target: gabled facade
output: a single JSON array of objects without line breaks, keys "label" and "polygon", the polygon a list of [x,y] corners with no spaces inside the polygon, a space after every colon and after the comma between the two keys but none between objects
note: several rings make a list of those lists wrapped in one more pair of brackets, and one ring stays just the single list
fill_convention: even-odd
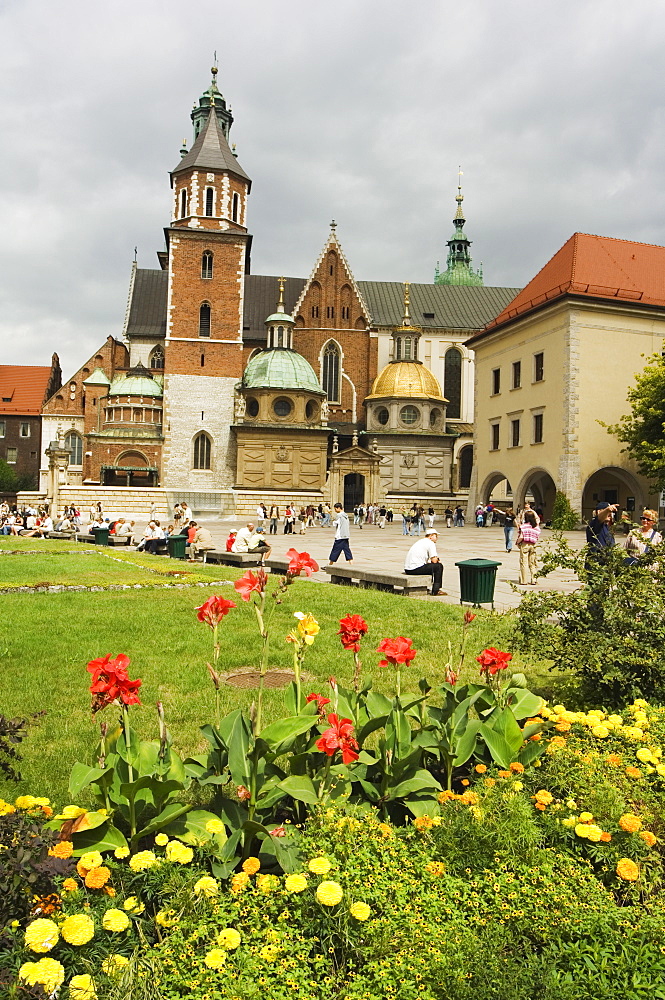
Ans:
[{"label": "gabled facade", "polygon": [[34,489],[38,485],[42,431],[40,413],[45,400],[61,386],[61,372],[57,354],[53,354],[50,366],[28,366],[0,365],[0,459],[4,460],[17,475],[24,488]]}]

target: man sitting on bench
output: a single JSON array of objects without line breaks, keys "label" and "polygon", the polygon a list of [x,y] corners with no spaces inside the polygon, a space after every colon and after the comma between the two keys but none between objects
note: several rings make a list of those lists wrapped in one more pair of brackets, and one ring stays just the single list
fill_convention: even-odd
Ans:
[{"label": "man sitting on bench", "polygon": [[432,579],[431,596],[437,596],[441,594],[443,571],[443,566],[438,556],[436,545],[438,533],[434,528],[426,530],[424,537],[415,542],[408,551],[405,559],[404,572],[408,575],[430,575]]}]

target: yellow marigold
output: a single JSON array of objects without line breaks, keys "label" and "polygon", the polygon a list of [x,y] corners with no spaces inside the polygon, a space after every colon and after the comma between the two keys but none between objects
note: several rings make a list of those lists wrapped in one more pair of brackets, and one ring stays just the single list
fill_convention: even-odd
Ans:
[{"label": "yellow marigold", "polygon": [[661,777],[665,777],[665,764],[660,763],[656,766],[655,770]]},{"label": "yellow marigold", "polygon": [[378,823],[378,829],[384,838],[386,839],[392,836],[393,832],[392,828],[389,824],[385,823]]},{"label": "yellow marigold", "polygon": [[237,893],[246,888],[250,880],[249,875],[245,872],[241,872],[232,876],[230,887],[232,893]]},{"label": "yellow marigold", "polygon": [[657,838],[651,831],[643,830],[639,832],[639,837],[646,843],[648,847],[653,847],[657,842]]},{"label": "yellow marigold", "polygon": [[103,858],[100,852],[96,851],[84,853],[80,858],[80,865],[87,870],[91,870],[100,867],[103,863]]},{"label": "yellow marigold", "polygon": [[48,854],[51,856],[62,859],[68,859],[72,856],[73,850],[73,843],[69,841],[60,841],[48,850]]},{"label": "yellow marigold", "polygon": [[73,946],[81,946],[88,943],[94,936],[94,921],[88,914],[80,913],[67,917],[61,927],[61,932],[63,939]]},{"label": "yellow marigold", "polygon": [[275,960],[279,954],[280,949],[275,944],[270,944],[261,948],[258,955],[265,961],[271,962]]},{"label": "yellow marigold", "polygon": [[158,833],[155,837],[155,845],[162,847],[166,846],[169,842],[169,837],[164,833]]},{"label": "yellow marigold", "polygon": [[340,885],[333,881],[324,881],[317,886],[316,897],[319,902],[326,906],[335,906],[343,899],[343,891]]},{"label": "yellow marigold", "polygon": [[569,816],[561,821],[563,826],[567,828],[571,828],[575,826],[577,822],[577,817],[573,816]]},{"label": "yellow marigold", "polygon": [[102,925],[105,930],[112,932],[123,932],[129,927],[131,922],[126,913],[117,908],[113,908],[106,911],[102,920]]},{"label": "yellow marigold", "polygon": [[587,833],[586,838],[590,841],[596,843],[600,842],[602,837],[603,832],[601,828],[594,824],[589,824],[587,829]]},{"label": "yellow marigold", "polygon": [[158,863],[158,860],[153,852],[148,850],[145,850],[134,855],[133,854],[128,863],[131,870],[137,872],[145,870]]},{"label": "yellow marigold", "polygon": [[193,849],[189,847],[177,840],[172,840],[167,844],[165,852],[167,860],[173,863],[183,864],[189,864],[193,860],[194,854]]},{"label": "yellow marigold", "polygon": [[512,786],[513,790],[517,792],[523,790],[524,786],[523,782],[519,781],[515,781]]},{"label": "yellow marigold", "polygon": [[121,970],[129,964],[129,960],[124,956],[118,953],[111,953],[102,961],[102,969],[104,973],[112,978],[120,974]]},{"label": "yellow marigold", "polygon": [[[460,795],[459,801],[466,805],[477,805],[479,801],[479,796],[474,792],[470,791],[466,791]],[[436,826],[440,825],[440,819],[438,823],[437,821],[439,818],[437,817],[432,820],[432,824]]]},{"label": "yellow marigold", "polygon": [[218,818],[213,818],[206,822],[205,827],[206,831],[212,835],[223,833],[225,829],[224,823]]},{"label": "yellow marigold", "polygon": [[552,794],[548,790],[542,789],[537,791],[533,797],[537,802],[541,803],[546,806],[551,804],[553,800]]},{"label": "yellow marigold", "polygon": [[[16,810],[14,806],[8,802],[3,799],[0,799],[0,815],[7,815],[15,812]],[[28,963],[33,965],[36,963]]]},{"label": "yellow marigold", "polygon": [[210,876],[204,876],[195,883],[194,888],[195,893],[204,895],[211,898],[219,894],[219,885],[217,881]]},{"label": "yellow marigold", "polygon": [[363,902],[357,902],[352,904],[349,910],[350,915],[355,919],[362,922],[367,920],[371,914],[371,909],[367,903]]},{"label": "yellow marigold", "polygon": [[625,768],[625,773],[628,777],[635,778],[635,779],[640,778],[642,774],[641,770],[633,766],[629,766]]},{"label": "yellow marigold", "polygon": [[285,881],[285,889],[289,892],[299,893],[305,890],[308,884],[306,875],[301,874],[290,874]]},{"label": "yellow marigold", "polygon": [[559,736],[555,736],[549,740],[547,748],[547,752],[551,754],[557,751],[566,747],[566,740]]},{"label": "yellow marigold", "polygon": [[16,798],[14,803],[17,809],[25,810],[25,811],[33,809],[37,806],[37,800],[34,796],[28,795],[24,795]]},{"label": "yellow marigold", "polygon": [[650,749],[646,747],[640,747],[636,752],[636,756],[639,761],[643,763],[648,763],[655,762]]},{"label": "yellow marigold", "polygon": [[606,843],[610,843],[612,839],[612,835],[608,832],[604,832],[601,834],[600,841]]},{"label": "yellow marigold", "polygon": [[518,774],[523,774],[525,769],[524,765],[519,762],[511,762],[509,766],[512,772]]},{"label": "yellow marigold", "polygon": [[625,881],[636,881],[639,876],[639,866],[633,861],[631,859],[623,858],[617,863],[616,870],[618,876]]},{"label": "yellow marigold", "polygon": [[144,912],[145,908],[144,904],[135,896],[130,896],[125,899],[123,906],[123,909],[128,912],[138,915]]},{"label": "yellow marigold", "polygon": [[126,847],[120,847],[113,851],[115,859],[121,860],[129,856],[130,852],[130,848]]},{"label": "yellow marigold", "polygon": [[623,735],[626,739],[638,741],[642,740],[644,738],[644,734],[642,730],[638,727],[634,726],[624,726],[622,730]]},{"label": "yellow marigold", "polygon": [[642,825],[641,819],[637,816],[627,812],[620,817],[618,825],[624,831],[630,833],[635,833],[639,831]]},{"label": "yellow marigold", "polygon": [[26,962],[20,967],[18,975],[21,980],[30,986],[41,985],[48,996],[55,995],[64,981],[64,968],[60,962],[51,958],[43,958],[37,962]]},{"label": "yellow marigold", "polygon": [[205,956],[203,961],[205,965],[214,970],[217,970],[223,967],[226,961],[226,951],[219,948],[212,948]]},{"label": "yellow marigold", "polygon": [[[440,804],[444,804],[446,802],[455,798],[455,794],[451,791],[447,790],[443,790],[442,792],[437,795],[437,800]],[[486,782],[493,779],[486,779],[485,778]]]},{"label": "yellow marigold", "polygon": [[72,892],[77,891],[78,887],[78,883],[72,878],[68,878],[64,880],[62,887],[62,891],[68,892]]},{"label": "yellow marigold", "polygon": [[485,765],[481,763],[475,766],[475,770],[478,774],[482,774],[486,773],[487,769],[486,765]]},{"label": "yellow marigold", "polygon": [[72,977],[69,983],[69,992],[70,1000],[96,1000],[97,996],[93,979],[89,974],[79,974]]},{"label": "yellow marigold", "polygon": [[237,949],[241,942],[241,934],[234,928],[228,927],[221,930],[217,937],[217,944],[228,951]]},{"label": "yellow marigold", "polygon": [[105,866],[101,866],[87,872],[84,879],[85,883],[88,888],[102,888],[110,878],[111,876],[110,870]]},{"label": "yellow marigold", "polygon": [[326,875],[332,870],[332,864],[324,857],[316,857],[309,862],[308,867],[311,872],[317,875]]},{"label": "yellow marigold", "polygon": [[589,824],[583,823],[578,823],[575,827],[575,833],[579,838],[584,839],[588,838]]},{"label": "yellow marigold", "polygon": [[259,859],[255,857],[249,857],[243,862],[242,867],[243,871],[250,876],[255,874],[260,870],[261,864]]},{"label": "yellow marigold", "polygon": [[176,915],[174,910],[169,909],[167,910],[161,910],[156,913],[155,918],[155,922],[162,927],[169,928],[173,926],[177,923]]},{"label": "yellow marigold", "polygon": [[431,816],[423,815],[415,818],[413,822],[414,827],[420,832],[427,831],[433,828],[433,820]]},{"label": "yellow marigold", "polygon": [[594,818],[592,813],[585,811],[580,813],[579,818],[580,822],[587,823],[591,822]]},{"label": "yellow marigold", "polygon": [[607,727],[603,725],[594,725],[591,729],[591,733],[597,738],[601,739],[605,738],[609,735],[609,731]]},{"label": "yellow marigold", "polygon": [[54,921],[44,918],[38,918],[30,923],[27,927],[25,933],[25,945],[28,949],[37,953],[47,953],[55,946],[59,938],[59,931],[57,926]]},{"label": "yellow marigold", "polygon": [[491,777],[489,777],[484,779],[484,782],[487,787],[494,787],[496,783],[495,779]]},{"label": "yellow marigold", "polygon": [[277,889],[279,885],[279,880],[276,875],[268,874],[260,874],[257,876],[256,883],[257,889],[264,894],[268,894]]},{"label": "yellow marigold", "polygon": [[424,868],[427,873],[435,877],[441,877],[445,872],[445,864],[441,862],[436,861],[432,861],[425,864]]}]

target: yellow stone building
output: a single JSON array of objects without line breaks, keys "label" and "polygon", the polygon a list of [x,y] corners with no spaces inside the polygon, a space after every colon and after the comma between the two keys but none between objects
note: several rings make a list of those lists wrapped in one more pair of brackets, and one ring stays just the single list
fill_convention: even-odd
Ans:
[{"label": "yellow stone building", "polygon": [[580,516],[587,519],[598,501],[616,502],[629,511],[659,503],[647,481],[638,474],[635,463],[602,424],[614,424],[628,411],[627,392],[650,355],[661,352],[665,335],[665,248],[576,233],[502,312],[480,332],[465,342],[475,353],[475,456],[469,506],[488,501],[501,481],[509,482],[514,506],[523,505],[526,496],[532,496],[549,519],[556,490],[563,491]]}]

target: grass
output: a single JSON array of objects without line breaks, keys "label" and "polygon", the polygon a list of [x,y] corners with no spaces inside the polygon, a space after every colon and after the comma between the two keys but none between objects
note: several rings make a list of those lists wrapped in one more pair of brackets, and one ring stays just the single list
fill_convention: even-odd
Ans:
[{"label": "grass", "polygon": [[[155,702],[162,700],[175,749],[186,755],[204,748],[198,728],[213,719],[214,697],[205,664],[211,657],[211,631],[196,619],[195,608],[216,590],[189,589],[7,594],[2,597],[3,614],[0,623],[0,713],[23,717],[45,708],[47,715],[32,728],[23,746],[22,785],[0,784],[0,796],[13,797],[22,792],[47,795],[60,804],[66,800],[69,770],[76,760],[91,761],[98,734],[98,723],[91,718],[87,661],[102,655],[124,653],[131,658],[130,676],[143,678],[142,707],[133,710],[133,724],[144,738],[156,738]],[[343,651],[336,634],[339,618],[348,613],[360,613],[370,625],[362,653],[365,672],[379,690],[391,690],[392,673],[379,668],[376,647],[383,637],[409,635],[419,652],[408,672],[414,683],[425,675],[433,686],[442,681],[449,640],[456,651],[461,635],[462,609],[455,606],[297,579],[272,617],[271,666],[291,667],[292,647],[283,639],[294,625],[293,611],[310,611],[320,623],[321,631],[307,654],[305,669],[317,678],[307,690],[322,690],[331,674],[349,685],[353,668],[352,654]],[[239,600],[220,626],[222,670],[258,665],[260,642],[252,607]],[[488,644],[511,649],[511,617],[480,611],[469,628],[468,676],[477,676],[473,657]],[[100,555],[70,555],[68,574],[97,573],[102,559],[107,573],[146,573],[135,553],[123,554],[123,566]],[[255,692],[224,687],[223,711],[250,704]],[[283,691],[267,692],[265,722],[283,713]],[[26,565],[32,556],[2,557],[0,572],[5,573],[14,562]],[[236,578],[241,572],[200,566],[195,575],[205,572]],[[233,600],[237,596],[229,583],[220,584],[218,592]],[[42,565],[41,576],[53,577],[50,560],[37,557]],[[533,677],[533,669],[516,655],[513,664]],[[150,566],[160,560],[144,555]],[[63,555],[51,557],[57,567]],[[111,722],[114,709],[105,710]]]}]

